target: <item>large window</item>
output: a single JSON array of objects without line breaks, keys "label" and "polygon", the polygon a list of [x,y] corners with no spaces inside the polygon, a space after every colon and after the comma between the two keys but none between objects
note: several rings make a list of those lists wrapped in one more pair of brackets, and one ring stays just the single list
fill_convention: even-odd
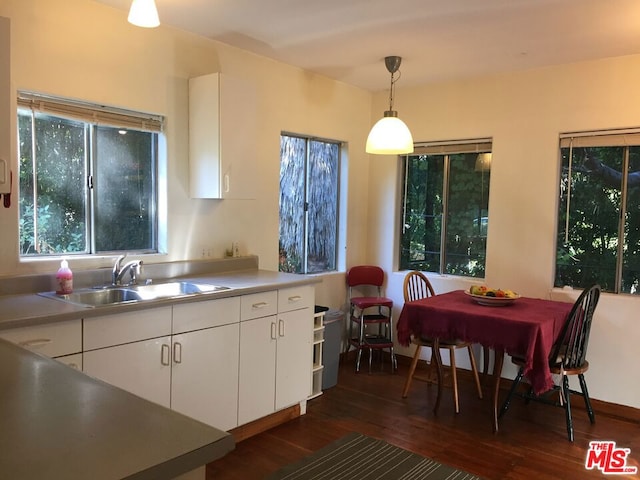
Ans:
[{"label": "large window", "polygon": [[336,270],[339,181],[339,174],[341,144],[335,141],[321,140],[286,134],[281,134],[281,146],[279,232],[279,271],[298,273],[315,273]]},{"label": "large window", "polygon": [[490,178],[491,140],[425,145],[416,147],[414,154],[404,157],[404,186],[401,221],[400,270],[418,270],[473,277],[484,277],[486,242],[489,217],[488,204]]},{"label": "large window", "polygon": [[100,253],[124,251],[157,252],[157,180],[158,134],[162,127],[162,118],[132,112],[21,92],[18,98],[19,170],[20,183],[19,194],[19,244],[21,256]]},{"label": "large window", "polygon": [[565,285],[582,288],[598,282],[606,292],[640,294],[640,131],[608,131],[562,135],[560,141],[561,169],[555,286],[561,287]]}]

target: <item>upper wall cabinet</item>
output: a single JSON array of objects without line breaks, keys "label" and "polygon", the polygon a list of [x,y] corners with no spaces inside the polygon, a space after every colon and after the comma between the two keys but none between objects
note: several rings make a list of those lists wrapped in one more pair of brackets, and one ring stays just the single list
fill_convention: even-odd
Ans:
[{"label": "upper wall cabinet", "polygon": [[257,104],[255,87],[246,80],[218,73],[214,73],[189,79],[189,138],[190,194],[192,198],[233,199],[255,199],[256,173],[255,169],[256,145],[256,126]]}]

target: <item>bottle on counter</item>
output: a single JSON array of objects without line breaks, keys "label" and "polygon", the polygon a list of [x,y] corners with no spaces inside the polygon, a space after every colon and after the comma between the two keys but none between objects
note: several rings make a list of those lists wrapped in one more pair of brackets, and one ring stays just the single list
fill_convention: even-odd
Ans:
[{"label": "bottle on counter", "polygon": [[68,294],[72,293],[73,289],[73,274],[70,268],[66,259],[63,259],[58,270],[56,274],[56,281],[57,285],[56,294],[61,295]]}]

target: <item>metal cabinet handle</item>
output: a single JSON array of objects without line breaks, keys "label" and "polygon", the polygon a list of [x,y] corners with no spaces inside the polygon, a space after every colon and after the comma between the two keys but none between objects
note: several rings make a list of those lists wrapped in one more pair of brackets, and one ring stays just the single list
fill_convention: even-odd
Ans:
[{"label": "metal cabinet handle", "polygon": [[161,364],[165,366],[169,366],[170,364],[170,346],[167,344],[162,344],[161,349]]},{"label": "metal cabinet handle", "polygon": [[30,348],[38,347],[52,343],[52,340],[47,338],[42,338],[40,339],[25,340],[17,344],[23,347]]},{"label": "metal cabinet handle", "polygon": [[182,352],[182,347],[181,343],[177,342],[175,342],[173,346],[173,361],[178,364],[182,362],[181,358]]},{"label": "metal cabinet handle", "polygon": [[289,302],[296,302],[302,299],[303,298],[299,295],[295,295],[295,296],[288,297]]},{"label": "metal cabinet handle", "polygon": [[257,309],[259,309],[267,307],[269,304],[266,302],[260,302],[252,304],[252,308]]},{"label": "metal cabinet handle", "polygon": [[277,339],[276,330],[276,324],[275,322],[271,322],[271,338],[272,340],[276,340]]},{"label": "metal cabinet handle", "polygon": [[280,319],[279,318],[278,325],[278,333],[280,337],[284,337],[285,335],[285,325],[284,320]]}]

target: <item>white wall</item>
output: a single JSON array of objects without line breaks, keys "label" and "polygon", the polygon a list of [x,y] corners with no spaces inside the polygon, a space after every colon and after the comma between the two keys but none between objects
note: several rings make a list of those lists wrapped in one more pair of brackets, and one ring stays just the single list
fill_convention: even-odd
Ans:
[{"label": "white wall", "polygon": [[[366,203],[368,160],[363,148],[369,126],[371,93],[216,42],[167,27],[145,29],[132,26],[126,22],[126,13],[89,0],[4,0],[0,4],[0,15],[11,19],[11,86],[13,90],[23,89],[166,115],[168,235],[168,254],[144,259],[147,263],[201,258],[203,248],[214,257],[222,257],[233,241],[239,241],[241,253],[258,254],[261,268],[278,269],[279,134],[285,131],[347,141],[345,179],[350,204],[341,234],[349,244],[363,244],[366,233]],[[217,71],[246,79],[255,85],[258,95],[258,137],[246,139],[258,143],[256,200],[195,200],[188,197],[188,78]],[[53,261],[19,262],[17,245],[18,231],[17,191],[14,186],[13,206],[9,209],[0,208],[0,275],[55,272],[58,264]],[[110,266],[113,258],[73,260],[74,269]],[[362,262],[364,250],[353,249],[346,261]],[[12,138],[16,138],[15,115],[11,114]],[[11,157],[16,158],[14,143]],[[13,168],[17,175],[16,159]]]},{"label": "white wall", "polygon": [[[468,81],[397,90],[394,106],[413,132],[415,142],[427,141],[493,137],[493,152],[489,205],[490,217],[487,249],[486,284],[515,290],[526,296],[549,298],[553,287],[558,180],[559,176],[558,139],[559,132],[640,126],[640,56],[630,56],[476,79]],[[640,362],[640,351],[634,347],[640,343],[640,298],[604,294],[596,312],[588,356],[591,366],[586,378],[593,398],[640,408],[640,385],[637,374],[628,370]],[[389,193],[369,199],[378,205],[371,209],[369,243],[370,261],[382,265],[389,273],[397,269],[397,242],[391,235],[397,235],[399,190],[397,159],[389,157],[372,157],[369,190]],[[461,278],[436,276],[433,281],[437,293],[467,287],[471,284]],[[399,309],[402,305],[401,284],[403,272],[389,274],[389,290]],[[373,117],[379,116],[385,108],[386,93],[374,96]],[[575,300],[576,293],[554,292],[553,299]],[[509,361],[502,376],[513,377],[515,371]]]}]

